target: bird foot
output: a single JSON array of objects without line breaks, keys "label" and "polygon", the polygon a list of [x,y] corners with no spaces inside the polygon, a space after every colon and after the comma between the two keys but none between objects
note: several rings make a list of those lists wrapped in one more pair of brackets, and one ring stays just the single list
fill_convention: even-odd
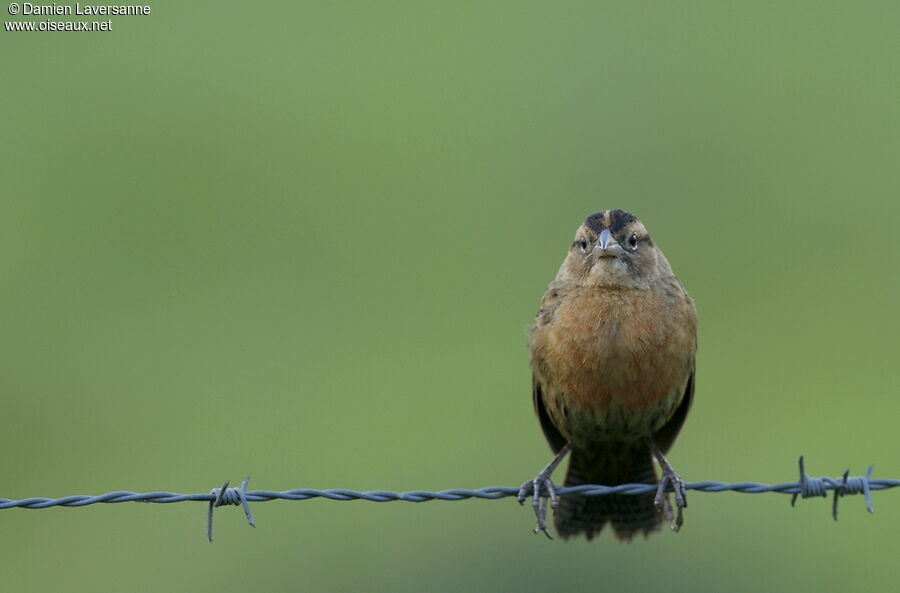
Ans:
[{"label": "bird foot", "polygon": [[542,469],[533,480],[527,481],[520,487],[517,498],[521,505],[530,494],[533,500],[532,504],[537,523],[534,533],[543,532],[549,539],[553,539],[547,530],[546,515],[547,498],[550,498],[550,506],[555,514],[559,502],[555,487],[550,478],[554,470],[562,460],[572,449],[572,442],[567,442],[556,454],[547,466]]},{"label": "bird foot", "polygon": [[520,504],[524,504],[527,497],[532,496],[532,504],[536,519],[535,533],[543,532],[549,539],[553,539],[547,529],[546,519],[547,499],[550,498],[550,506],[555,515],[559,502],[554,485],[550,479],[550,474],[543,469],[533,480],[525,481],[519,489],[517,499]]},{"label": "bird foot", "polygon": [[[657,507],[669,523],[671,529],[677,532],[683,524],[683,510],[687,505],[685,486],[683,480],[677,472],[667,463],[662,465],[662,476],[659,483],[655,499],[655,503]],[[673,519],[673,514],[671,504],[667,495],[667,490],[670,486],[675,495],[677,511]]]},{"label": "bird foot", "polygon": [[[651,452],[661,466],[662,472],[654,502],[657,508],[663,515],[669,523],[671,529],[677,532],[683,524],[683,510],[687,505],[685,484],[683,480],[670,464],[663,453],[652,438],[648,440]],[[671,505],[667,495],[668,487],[675,493],[677,511],[674,521]]]}]

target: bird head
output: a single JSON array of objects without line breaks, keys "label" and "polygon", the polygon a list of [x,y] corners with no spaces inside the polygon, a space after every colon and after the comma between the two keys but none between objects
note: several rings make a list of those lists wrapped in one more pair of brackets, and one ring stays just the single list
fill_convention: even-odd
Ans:
[{"label": "bird head", "polygon": [[632,288],[645,288],[658,278],[672,273],[665,258],[653,242],[645,227],[637,217],[620,209],[614,209],[590,214],[579,227],[563,264],[561,272],[577,284],[585,286]]}]

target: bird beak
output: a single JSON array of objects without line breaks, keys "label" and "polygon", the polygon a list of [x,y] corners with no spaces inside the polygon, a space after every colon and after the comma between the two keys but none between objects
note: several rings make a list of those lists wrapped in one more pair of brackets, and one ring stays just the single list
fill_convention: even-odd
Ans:
[{"label": "bird beak", "polygon": [[595,251],[599,251],[598,255],[601,257],[616,257],[622,254],[624,250],[613,237],[608,229],[603,229],[599,236]]}]

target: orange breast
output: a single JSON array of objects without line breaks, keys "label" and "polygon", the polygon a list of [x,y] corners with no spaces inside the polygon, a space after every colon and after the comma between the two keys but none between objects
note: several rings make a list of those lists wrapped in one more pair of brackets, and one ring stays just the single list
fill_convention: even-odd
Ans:
[{"label": "orange breast", "polygon": [[569,295],[556,311],[551,322],[533,329],[530,342],[533,369],[544,393],[545,404],[555,425],[569,438],[585,432],[637,435],[658,429],[671,416],[681,399],[691,371],[696,344],[696,318],[692,303],[682,291],[648,290],[605,290]]}]

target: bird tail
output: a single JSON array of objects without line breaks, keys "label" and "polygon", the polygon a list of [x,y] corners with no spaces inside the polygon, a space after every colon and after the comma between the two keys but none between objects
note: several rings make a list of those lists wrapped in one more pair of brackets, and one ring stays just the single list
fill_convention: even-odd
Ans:
[{"label": "bird tail", "polygon": [[[606,524],[610,524],[617,538],[624,541],[631,540],[634,535],[640,533],[647,535],[659,529],[663,518],[655,506],[655,492],[643,494],[618,494],[595,496],[588,496],[568,494],[561,496],[555,519],[556,530],[564,540],[583,533],[588,540],[598,535]],[[657,479],[649,446],[643,443],[625,445],[618,442],[600,450],[572,450],[570,462],[564,485],[569,486],[592,484],[612,486],[628,483],[657,484]]]}]

